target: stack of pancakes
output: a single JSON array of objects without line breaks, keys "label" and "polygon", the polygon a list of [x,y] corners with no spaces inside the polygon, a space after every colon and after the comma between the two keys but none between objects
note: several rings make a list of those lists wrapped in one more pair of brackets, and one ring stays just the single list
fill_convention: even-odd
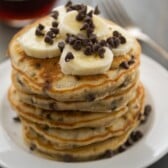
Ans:
[{"label": "stack of pancakes", "polygon": [[58,57],[47,59],[40,59],[27,56],[16,39],[32,27],[38,25],[39,21],[25,28],[15,35],[10,44],[9,49],[9,54],[11,58],[12,66],[12,84],[9,90],[9,99],[12,106],[17,112],[22,121],[24,140],[31,148],[51,158],[59,160],[71,160],[75,161],[90,160],[99,158],[109,151],[117,151],[128,139],[131,133],[135,130],[139,123],[140,118],[143,114],[144,94],[144,89],[139,80],[140,51],[140,47],[136,39],[131,50],[125,55],[114,57],[110,70],[103,74],[97,75],[80,76],[64,75],[61,71]]}]

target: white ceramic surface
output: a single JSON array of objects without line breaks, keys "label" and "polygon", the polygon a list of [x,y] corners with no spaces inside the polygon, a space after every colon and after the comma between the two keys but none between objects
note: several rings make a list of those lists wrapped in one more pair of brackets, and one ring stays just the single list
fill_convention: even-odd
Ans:
[{"label": "white ceramic surface", "polygon": [[110,167],[119,168],[138,168],[145,167],[150,164],[154,162],[163,156],[168,150],[168,105],[167,99],[168,91],[168,72],[155,62],[147,57],[142,55],[141,75],[141,79],[144,84],[146,88],[147,99],[146,102],[152,105],[153,110],[151,115],[147,124],[143,126],[142,130],[144,133],[144,137],[127,151],[117,155],[113,158],[96,161],[87,162],[79,163],[66,163],[54,161],[47,160],[31,153],[24,144],[21,137],[21,131],[20,124],[13,122],[12,118],[16,115],[10,107],[7,98],[7,91],[11,83],[10,78],[10,73],[11,69],[9,60],[1,64],[0,65],[0,164],[1,164],[8,168],[74,168],[112,168]]}]

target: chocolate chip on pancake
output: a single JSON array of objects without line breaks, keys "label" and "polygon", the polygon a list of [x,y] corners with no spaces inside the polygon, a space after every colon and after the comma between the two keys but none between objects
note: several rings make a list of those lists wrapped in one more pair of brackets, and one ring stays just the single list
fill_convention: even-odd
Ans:
[{"label": "chocolate chip on pancake", "polygon": [[95,95],[90,93],[86,95],[86,101],[90,102],[95,100]]},{"label": "chocolate chip on pancake", "polygon": [[68,154],[67,154],[63,156],[63,160],[66,162],[71,162],[75,161],[74,157]]},{"label": "chocolate chip on pancake", "polygon": [[102,156],[101,154],[101,158],[110,158],[116,154],[111,150],[106,150]]},{"label": "chocolate chip on pancake", "polygon": [[21,122],[20,118],[17,116],[15,117],[13,117],[14,122],[19,123]]},{"label": "chocolate chip on pancake", "polygon": [[132,132],[130,136],[133,141],[136,142],[140,140],[143,136],[142,132],[138,131],[133,131],[135,132]]},{"label": "chocolate chip on pancake", "polygon": [[52,27],[58,27],[59,23],[57,21],[53,21],[52,23]]},{"label": "chocolate chip on pancake", "polygon": [[59,13],[57,10],[51,12],[51,17],[55,18],[53,19],[58,19]]},{"label": "chocolate chip on pancake", "polygon": [[129,69],[129,65],[127,61],[125,61],[121,63],[120,66],[120,67],[125,69]]},{"label": "chocolate chip on pancake", "polygon": [[65,58],[65,62],[69,62],[74,59],[74,57],[72,53],[70,52],[68,52]]},{"label": "chocolate chip on pancake", "polygon": [[31,144],[29,149],[32,151],[34,151],[36,149],[36,145],[35,144]]},{"label": "chocolate chip on pancake", "polygon": [[52,45],[54,42],[52,38],[53,37],[51,37],[47,35],[46,35],[44,39],[44,41],[48,44]]}]

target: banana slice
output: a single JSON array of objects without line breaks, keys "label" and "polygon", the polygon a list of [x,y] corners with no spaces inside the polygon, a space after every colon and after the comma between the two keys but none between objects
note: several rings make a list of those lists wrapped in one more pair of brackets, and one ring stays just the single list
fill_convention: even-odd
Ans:
[{"label": "banana slice", "polygon": [[[77,51],[73,49],[70,45],[66,45],[64,49],[60,59],[60,63],[61,69],[64,74],[75,75],[89,75],[102,74],[108,70],[109,70],[110,67],[113,60],[113,54],[111,50],[109,48],[105,47],[105,51],[104,58],[101,58],[97,55],[86,56],[83,52],[84,51]],[[66,57],[68,52],[70,52],[73,54],[74,58],[71,60],[67,62],[65,61]]]},{"label": "banana slice", "polygon": [[[64,36],[68,33],[76,35],[80,33],[80,34],[83,32],[79,29],[82,27],[83,23],[84,22],[80,22],[76,20],[76,17],[78,13],[77,11],[70,11],[72,12],[68,12],[63,19],[61,23],[60,21],[60,28],[61,34],[65,35]],[[94,33],[95,34],[96,34],[98,38],[100,38],[106,35],[107,33],[108,35],[109,30],[106,23],[105,22],[101,17],[97,15],[93,15],[93,22],[95,26]]]},{"label": "banana slice", "polygon": [[112,50],[114,54],[114,56],[121,56],[127,54],[133,47],[135,40],[134,38],[130,36],[128,32],[126,32],[126,30],[116,25],[109,25],[110,34],[107,36],[106,37],[106,38],[112,36],[112,33],[115,31],[117,31],[122,34],[122,37],[123,35],[126,39],[126,43],[124,44],[120,44],[119,47],[115,48],[112,49]]},{"label": "banana slice", "polygon": [[[58,43],[63,40],[61,40],[60,35],[58,35],[54,41],[53,45],[50,45],[44,42],[44,37],[40,37],[35,35],[35,31],[36,27],[34,27],[29,30],[22,36],[19,39],[18,37],[18,41],[27,55],[32,57],[39,58],[50,58],[60,56],[60,51],[58,47]],[[58,21],[60,23],[66,14],[66,10],[64,6],[61,6],[56,8],[53,10],[57,10],[59,12]],[[47,32],[50,28],[53,20],[55,20],[51,17],[47,17],[49,18],[43,20],[41,23],[42,24],[45,26],[45,32]]]},{"label": "banana slice", "polygon": [[60,40],[56,39],[52,46],[44,42],[44,37],[35,36],[35,29],[37,28],[33,28],[28,31],[22,36],[18,39],[19,42],[27,56],[29,56],[37,58],[50,58],[58,56],[60,56],[60,49],[58,47],[58,42],[62,40]]}]

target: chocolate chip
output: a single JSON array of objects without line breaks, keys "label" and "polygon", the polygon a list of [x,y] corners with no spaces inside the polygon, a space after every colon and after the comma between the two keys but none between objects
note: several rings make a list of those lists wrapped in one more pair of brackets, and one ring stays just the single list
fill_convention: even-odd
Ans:
[{"label": "chocolate chip", "polygon": [[54,43],[53,39],[49,36],[47,34],[44,39],[45,42],[51,45]]},{"label": "chocolate chip", "polygon": [[42,30],[46,27],[44,25],[40,24],[39,23],[38,28],[40,30]]},{"label": "chocolate chip", "polygon": [[99,40],[97,40],[97,36],[95,34],[91,34],[89,37],[90,40],[94,43],[95,43]]},{"label": "chocolate chip", "polygon": [[73,45],[73,48],[76,50],[80,50],[82,46],[82,44],[80,40],[76,40]]},{"label": "chocolate chip", "polygon": [[114,31],[113,34],[114,37],[120,37],[121,35],[118,31]]},{"label": "chocolate chip", "polygon": [[112,47],[117,48],[120,44],[120,39],[119,38],[115,38],[114,42],[114,46]]},{"label": "chocolate chip", "polygon": [[18,117],[13,117],[14,122],[19,123],[21,122],[20,118],[17,116]]},{"label": "chocolate chip", "polygon": [[81,26],[80,30],[87,30],[89,28],[89,24],[88,23],[84,23],[82,27]]},{"label": "chocolate chip", "polygon": [[114,156],[114,152],[111,150],[106,150],[104,154],[103,153],[102,158],[109,158],[113,156]]},{"label": "chocolate chip", "polygon": [[127,138],[129,139],[125,142],[125,146],[129,147],[129,146],[133,145],[133,143],[131,139],[132,138]]},{"label": "chocolate chip", "polygon": [[86,17],[85,16],[84,14],[79,12],[76,17],[76,20],[79,21],[84,21],[82,20]]},{"label": "chocolate chip", "polygon": [[52,23],[52,27],[58,27],[58,22],[54,21]]},{"label": "chocolate chip", "polygon": [[49,126],[47,125],[46,124],[43,128],[44,131],[48,131],[49,130]]},{"label": "chocolate chip", "polygon": [[75,161],[74,157],[68,154],[67,154],[63,156],[63,160],[66,162],[71,162]]},{"label": "chocolate chip", "polygon": [[102,47],[98,49],[98,55],[101,57],[99,58],[104,58],[105,49]]},{"label": "chocolate chip", "polygon": [[35,67],[38,69],[41,68],[41,63],[37,63],[39,62],[35,63]]},{"label": "chocolate chip", "polygon": [[51,87],[51,82],[48,80],[47,80],[44,82],[43,91],[49,90]]},{"label": "chocolate chip", "polygon": [[60,50],[62,52],[65,46],[65,43],[63,42],[59,42],[58,45],[58,47]]},{"label": "chocolate chip", "polygon": [[53,110],[54,110],[58,109],[56,108],[56,104],[54,103],[49,103],[49,108]]},{"label": "chocolate chip", "polygon": [[90,93],[86,95],[86,101],[90,102],[95,100],[95,95]]},{"label": "chocolate chip", "polygon": [[93,11],[91,10],[87,15],[87,16],[92,17],[93,15]]},{"label": "chocolate chip", "polygon": [[101,47],[100,44],[97,43],[93,45],[93,50],[94,52],[98,52],[98,49]]},{"label": "chocolate chip", "polygon": [[59,32],[59,29],[57,28],[50,28],[50,32],[51,31],[56,34],[60,33]]},{"label": "chocolate chip", "polygon": [[30,146],[30,150],[33,151],[36,149],[36,145],[35,144],[31,144]]},{"label": "chocolate chip", "polygon": [[44,36],[44,34],[38,27],[35,31],[35,35],[38,36]]},{"label": "chocolate chip", "polygon": [[134,131],[136,132],[132,132],[131,135],[131,139],[135,142],[137,142],[139,140],[143,137],[143,134],[139,131]]},{"label": "chocolate chip", "polygon": [[74,60],[74,57],[72,53],[70,52],[68,52],[65,58],[65,62],[70,62],[73,58]]},{"label": "chocolate chip", "polygon": [[98,43],[102,46],[106,46],[106,40],[102,40]]},{"label": "chocolate chip", "polygon": [[88,16],[86,16],[84,20],[84,22],[88,23],[92,22],[92,17]]},{"label": "chocolate chip", "polygon": [[53,31],[49,31],[45,34],[51,38],[55,38],[56,36],[56,35]]},{"label": "chocolate chip", "polygon": [[72,5],[72,1],[69,0],[65,5],[65,7],[73,6]]},{"label": "chocolate chip", "polygon": [[119,37],[120,41],[121,44],[125,44],[126,42],[126,38],[124,36],[120,36],[122,37]]},{"label": "chocolate chip", "polygon": [[128,61],[128,64],[131,65],[135,63],[135,60],[132,60],[132,59]]},{"label": "chocolate chip", "polygon": [[99,13],[100,15],[100,11],[98,7],[98,6],[96,6],[94,12],[94,14],[98,15]]},{"label": "chocolate chip", "polygon": [[129,69],[129,65],[128,62],[125,61],[121,63],[120,66],[121,67],[125,69]]},{"label": "chocolate chip", "polygon": [[87,46],[84,51],[84,54],[88,56],[92,54],[93,51],[91,46]]},{"label": "chocolate chip", "polygon": [[144,114],[146,117],[149,116],[149,115],[152,110],[152,109],[151,105],[146,105],[144,110]]},{"label": "chocolate chip", "polygon": [[119,153],[121,153],[125,151],[126,149],[126,147],[122,146],[120,146],[117,151]]},{"label": "chocolate chip", "polygon": [[51,115],[49,114],[47,114],[46,117],[48,120],[51,120]]},{"label": "chocolate chip", "polygon": [[81,78],[81,77],[76,75],[75,77],[77,81],[78,79],[78,82]]},{"label": "chocolate chip", "polygon": [[89,27],[87,30],[87,35],[89,38],[92,34],[94,30],[94,29]]},{"label": "chocolate chip", "polygon": [[52,17],[55,19],[57,19],[59,15],[59,12],[57,11],[52,11],[51,16]]}]

